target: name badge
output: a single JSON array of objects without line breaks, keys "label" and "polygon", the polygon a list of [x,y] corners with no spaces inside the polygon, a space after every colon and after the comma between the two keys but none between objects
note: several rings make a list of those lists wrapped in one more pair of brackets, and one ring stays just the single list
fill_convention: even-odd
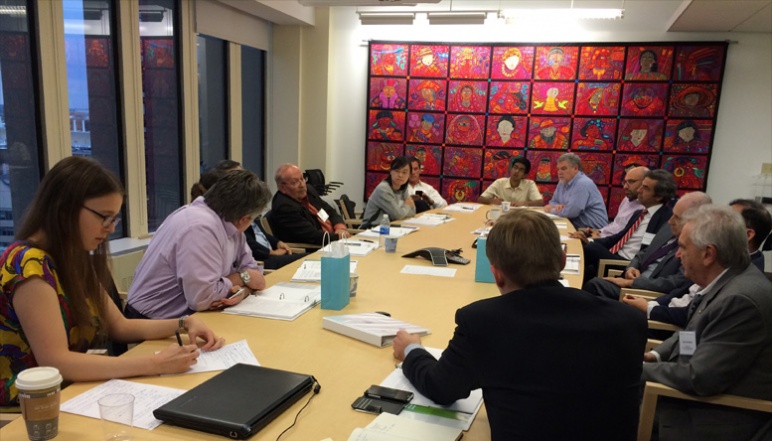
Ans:
[{"label": "name badge", "polygon": [[679,331],[679,351],[681,355],[693,356],[697,345],[695,331]]},{"label": "name badge", "polygon": [[319,218],[320,218],[322,222],[326,222],[329,218],[329,216],[324,209],[320,209],[317,214]]},{"label": "name badge", "polygon": [[642,239],[642,244],[645,245],[650,245],[655,235],[654,233],[651,233],[645,232]]}]

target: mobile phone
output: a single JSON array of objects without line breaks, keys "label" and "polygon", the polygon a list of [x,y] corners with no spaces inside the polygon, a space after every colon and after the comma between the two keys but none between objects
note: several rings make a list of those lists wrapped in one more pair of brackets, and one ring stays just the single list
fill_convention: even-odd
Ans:
[{"label": "mobile phone", "polygon": [[396,401],[402,403],[409,403],[413,397],[413,392],[375,385],[372,385],[366,390],[364,394],[366,397]]},{"label": "mobile phone", "polygon": [[415,190],[415,194],[419,196],[423,196],[423,191],[419,190],[417,190],[416,192]]},{"label": "mobile phone", "polygon": [[405,404],[397,402],[377,399],[365,396],[363,396],[356,399],[351,405],[354,410],[369,413],[378,414],[385,412],[395,414],[399,414],[402,410]]}]

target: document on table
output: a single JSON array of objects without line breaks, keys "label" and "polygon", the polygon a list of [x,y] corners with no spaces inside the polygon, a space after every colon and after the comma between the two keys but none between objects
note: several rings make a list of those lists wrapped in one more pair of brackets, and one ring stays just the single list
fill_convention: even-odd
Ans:
[{"label": "document on table", "polygon": [[279,282],[253,296],[249,296],[238,304],[224,309],[222,313],[292,321],[321,302],[321,286],[317,284],[307,284],[287,282]]},{"label": "document on table", "polygon": [[116,379],[112,379],[61,404],[61,411],[93,418],[100,419],[98,400],[108,394],[121,393],[129,393],[135,397],[134,406],[133,426],[151,430],[163,423],[152,415],[154,410],[183,394],[185,390],[155,385],[145,384]]},{"label": "document on table", "polygon": [[567,274],[580,274],[580,256],[575,254],[566,254],[566,264],[564,268],[561,272]]},{"label": "document on table", "polygon": [[[390,226],[389,236],[399,238],[407,235],[418,230],[418,227],[408,227],[406,226],[402,227]],[[380,227],[374,227],[356,235],[355,237],[360,238],[380,238]]]},{"label": "document on table", "polygon": [[483,205],[472,203],[458,203],[456,204],[448,205],[442,209],[442,211],[449,212],[461,212],[470,213],[475,211]]},{"label": "document on table", "polygon": [[454,277],[457,269],[453,269],[444,267],[432,267],[413,265],[406,265],[401,271],[401,273],[406,274],[429,275],[433,276],[448,277]]},{"label": "document on table", "polygon": [[[339,241],[339,242],[344,244],[347,248],[351,256],[364,256],[368,254],[374,250],[379,246],[377,242],[366,240],[348,239]],[[327,252],[331,252],[331,244],[329,244],[323,248],[322,251]]]},{"label": "document on table", "polygon": [[568,227],[567,222],[558,221],[554,223],[558,229],[567,229]]},{"label": "document on table", "polygon": [[383,412],[379,414],[367,427],[354,429],[347,441],[456,441],[462,438],[462,434],[460,430],[435,424],[426,423],[402,416]]},{"label": "document on table", "polygon": [[[291,280],[294,282],[321,282],[321,260],[314,260],[306,259],[296,271]],[[350,262],[350,272],[352,273],[356,272],[357,264],[358,263],[355,259]]]},{"label": "document on table", "polygon": [[437,226],[455,220],[448,215],[440,214],[427,213],[413,218],[407,219],[402,223],[406,224],[426,226]]},{"label": "document on table", "polygon": [[197,363],[190,367],[190,369],[182,374],[189,374],[221,370],[225,370],[238,363],[261,366],[249,347],[246,340],[241,340],[234,343],[226,345],[214,351],[202,351],[199,349],[200,354],[197,360]]},{"label": "document on table", "polygon": [[484,227],[483,227],[475,229],[472,233],[472,234],[485,237],[489,234],[492,227],[488,226]]},{"label": "document on table", "polygon": [[[481,388],[471,391],[470,396],[459,400],[448,406],[440,406],[425,396],[419,393],[405,376],[399,366],[383,380],[379,385],[414,392],[414,397],[401,414],[413,418],[437,424],[447,425],[460,428],[464,430],[468,430],[481,406],[483,400]],[[428,411],[421,408],[432,408],[443,409],[459,413],[451,418],[433,415]],[[441,358],[442,350],[435,348],[424,348],[437,359]]]}]

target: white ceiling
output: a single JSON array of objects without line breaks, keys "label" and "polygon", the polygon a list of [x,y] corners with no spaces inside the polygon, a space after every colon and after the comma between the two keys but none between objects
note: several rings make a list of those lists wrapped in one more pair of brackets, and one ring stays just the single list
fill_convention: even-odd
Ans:
[{"label": "white ceiling", "polygon": [[[625,20],[635,22],[652,13],[657,13],[657,17],[669,17],[666,30],[673,32],[751,32],[772,33],[772,0],[439,0],[338,0],[295,0],[302,5],[327,6],[335,7],[346,6],[358,6],[363,11],[387,10],[394,12],[398,10],[422,12],[429,11],[462,11],[477,10],[496,11],[500,9],[521,8],[557,8],[578,7],[601,8],[625,8]],[[409,2],[419,3],[415,6],[404,6]],[[391,4],[388,6],[371,6],[375,4]],[[656,27],[662,26],[657,22]]]}]

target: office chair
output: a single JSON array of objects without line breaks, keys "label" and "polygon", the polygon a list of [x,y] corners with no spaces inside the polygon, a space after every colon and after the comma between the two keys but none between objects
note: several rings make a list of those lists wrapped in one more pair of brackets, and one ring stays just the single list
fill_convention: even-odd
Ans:
[{"label": "office chair", "polygon": [[[303,252],[313,252],[321,248],[321,246],[316,244],[304,243],[285,242],[293,251],[298,253]],[[262,227],[264,232],[272,236],[276,237],[273,232],[271,227],[270,220],[270,211],[269,211],[263,215],[258,217],[260,224]]]},{"label": "office chair", "polygon": [[307,184],[313,186],[317,193],[321,196],[327,195],[336,189],[342,186],[343,182],[333,181],[326,183],[324,173],[319,169],[307,169],[303,174]]},{"label": "office chair", "polygon": [[619,277],[623,274],[625,269],[629,266],[630,262],[629,260],[604,259],[600,259],[598,263],[598,272],[597,277],[601,278],[606,277]]},{"label": "office chair", "polygon": [[346,224],[349,228],[359,228],[363,221],[362,219],[357,217],[355,210],[356,206],[356,203],[350,200],[346,194],[341,194],[340,199],[336,199],[335,201],[339,208],[341,214]]},{"label": "office chair", "polygon": [[[704,397],[691,395],[683,393],[675,389],[656,382],[646,382],[641,405],[641,411],[638,430],[638,441],[649,441],[652,433],[657,403],[657,401],[660,396],[725,406],[744,409],[764,412],[772,414],[772,401],[751,398],[725,394]],[[756,436],[760,436],[766,431],[772,430],[768,423]],[[754,437],[753,439],[763,439]]]}]

